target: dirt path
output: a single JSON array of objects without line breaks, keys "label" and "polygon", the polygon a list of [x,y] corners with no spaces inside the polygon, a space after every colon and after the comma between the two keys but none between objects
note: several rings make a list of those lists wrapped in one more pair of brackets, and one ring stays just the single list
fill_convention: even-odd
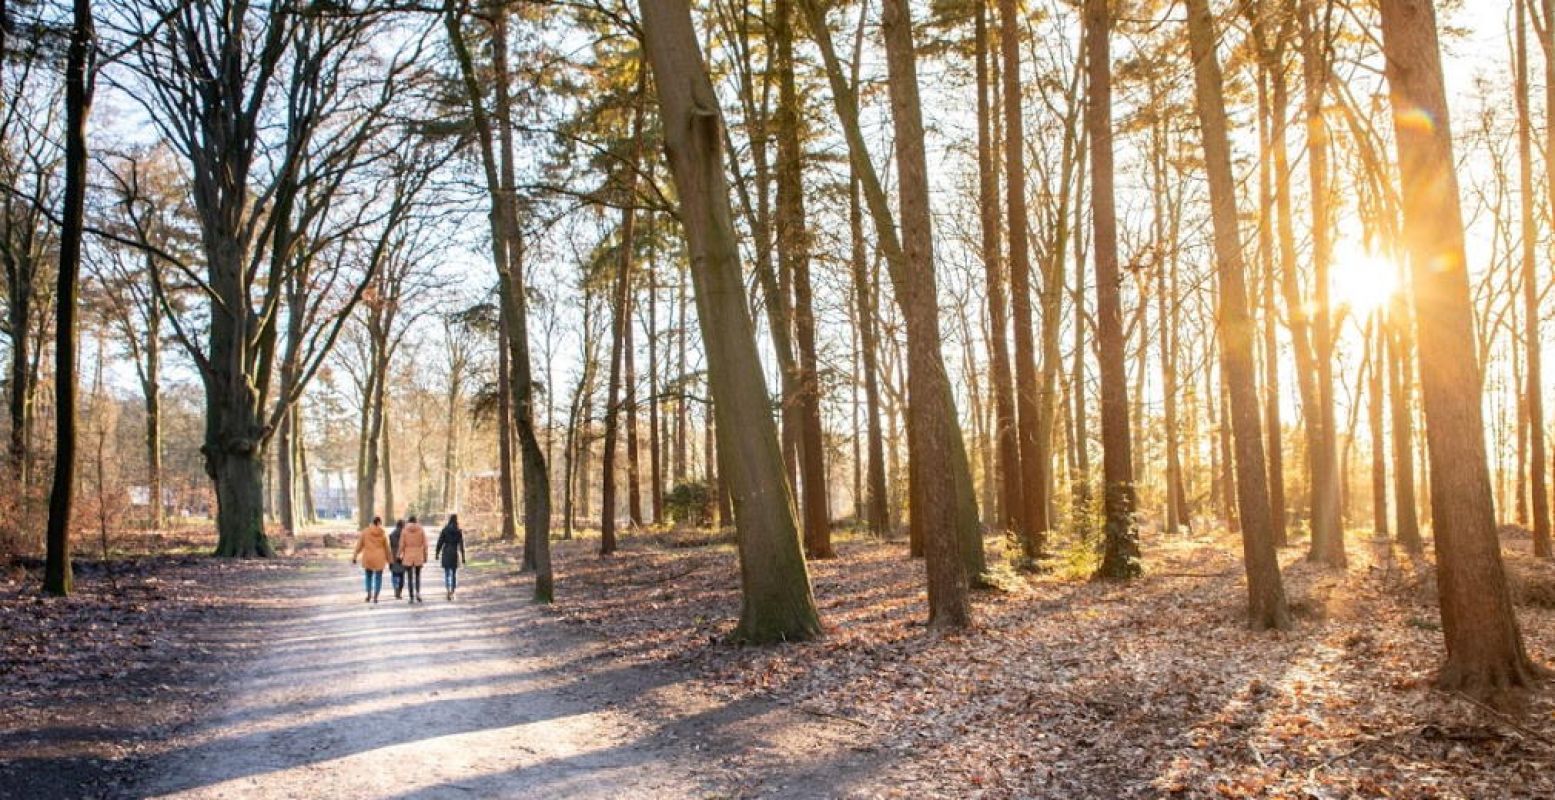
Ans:
[{"label": "dirt path", "polygon": [[392,600],[388,585],[378,606],[362,603],[359,571],[337,558],[308,560],[275,582],[273,601],[287,613],[265,615],[240,634],[260,643],[253,661],[240,673],[209,676],[231,686],[231,699],[209,720],[193,726],[150,759],[136,795],[181,798],[352,798],[531,797],[561,798],[786,797],[868,796],[880,762],[860,728],[765,702],[724,703],[668,671],[621,664],[606,642],[588,639],[522,600],[525,591],[504,578],[506,567],[463,569],[458,600],[446,603],[436,567],[425,574],[426,603],[414,606]]}]

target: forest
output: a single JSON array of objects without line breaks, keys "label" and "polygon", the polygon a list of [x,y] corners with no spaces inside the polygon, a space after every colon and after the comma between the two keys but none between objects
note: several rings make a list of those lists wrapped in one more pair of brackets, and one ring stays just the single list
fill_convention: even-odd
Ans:
[{"label": "forest", "polygon": [[[0,429],[0,702],[0,782],[59,797],[515,796],[642,797],[1538,797],[1555,795],[1555,700],[1545,692],[1555,610],[1545,358],[1555,283],[1555,0],[12,0],[0,3],[0,246],[5,414]],[[382,732],[396,705],[359,705],[383,680],[426,687],[424,731]],[[419,607],[421,568],[398,549],[424,522],[444,571],[446,602]],[[366,548],[387,530],[394,595],[413,600],[381,611]],[[426,768],[350,783],[385,751]],[[215,668],[247,677],[224,690],[196,676]]]}]

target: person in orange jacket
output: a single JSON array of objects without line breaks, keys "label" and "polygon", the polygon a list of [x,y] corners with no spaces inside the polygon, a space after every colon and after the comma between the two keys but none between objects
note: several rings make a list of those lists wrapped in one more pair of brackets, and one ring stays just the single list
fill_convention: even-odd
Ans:
[{"label": "person in orange jacket", "polygon": [[385,532],[381,525],[381,518],[375,516],[370,525],[361,532],[351,559],[353,565],[357,564],[359,556],[364,570],[364,580],[366,591],[364,602],[376,603],[382,586],[383,572],[391,559],[391,549]]},{"label": "person in orange jacket", "polygon": [[405,583],[412,603],[424,602],[421,593],[421,571],[427,560],[428,544],[425,530],[419,523],[416,515],[410,515],[406,524],[401,533],[397,555],[405,570]]}]

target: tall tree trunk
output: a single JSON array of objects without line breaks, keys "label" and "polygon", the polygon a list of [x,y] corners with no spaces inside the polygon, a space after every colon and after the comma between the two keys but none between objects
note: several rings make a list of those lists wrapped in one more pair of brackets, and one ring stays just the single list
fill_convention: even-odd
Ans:
[{"label": "tall tree trunk", "polygon": [[928,575],[929,625],[940,628],[959,628],[971,625],[966,552],[968,534],[976,538],[977,555],[981,557],[981,535],[978,528],[969,468],[941,350],[927,165],[910,8],[906,0],[884,0],[881,26],[885,45],[899,179],[903,258],[893,265],[893,281],[907,327],[909,399],[909,437],[914,469],[911,474],[912,523],[923,531]]},{"label": "tall tree trunk", "polygon": [[1517,134],[1520,174],[1522,284],[1524,308],[1524,332],[1526,363],[1526,384],[1523,398],[1528,428],[1528,489],[1530,493],[1534,550],[1536,557],[1547,558],[1552,557],[1550,512],[1546,476],[1546,455],[1542,387],[1542,349],[1537,265],[1535,251],[1538,235],[1534,212],[1533,165],[1527,41],[1526,0],[1518,0],[1516,15],[1516,54],[1518,126]]},{"label": "tall tree trunk", "polygon": [[[513,451],[511,352],[499,344],[507,340],[511,323],[505,303],[499,303],[498,388],[497,436],[499,460],[499,493],[501,512],[501,541],[510,542],[517,540],[516,519],[516,501],[512,471]],[[506,264],[505,245],[493,245],[497,251],[494,257],[500,270]],[[493,226],[499,225],[494,219]]]},{"label": "tall tree trunk", "polygon": [[534,424],[533,375],[530,360],[522,239],[518,221],[512,115],[507,57],[507,7],[496,8],[492,23],[495,82],[495,107],[500,157],[500,191],[494,192],[506,259],[499,263],[499,295],[507,322],[505,341],[511,372],[512,421],[516,429],[521,463],[524,499],[525,558],[536,573],[532,598],[539,603],[551,603],[555,594],[549,551],[550,490],[547,466]]},{"label": "tall tree trunk", "polygon": [[1024,559],[1032,564],[1044,554],[1045,539],[1049,526],[1046,513],[1048,499],[1042,495],[1042,460],[1050,456],[1039,437],[1040,405],[1033,335],[1026,191],[1025,136],[1020,64],[1020,31],[1022,23],[1016,0],[999,0],[1003,65],[1003,108],[1006,134],[1005,161],[1006,216],[1008,221],[1010,284],[1014,331],[1015,393],[1023,501],[1016,528]]},{"label": "tall tree trunk", "polygon": [[1387,493],[1386,447],[1384,425],[1386,399],[1384,395],[1385,373],[1388,369],[1385,339],[1385,328],[1380,311],[1374,313],[1367,327],[1366,346],[1370,352],[1371,367],[1368,384],[1368,423],[1370,440],[1371,470],[1371,489],[1373,512],[1373,527],[1376,534],[1385,536],[1390,532]]},{"label": "tall tree trunk", "polygon": [[1341,509],[1341,492],[1333,372],[1334,328],[1329,287],[1333,224],[1328,169],[1328,131],[1323,109],[1329,78],[1327,26],[1318,27],[1317,5],[1325,0],[1305,0],[1298,14],[1302,36],[1307,128],[1307,148],[1312,216],[1312,255],[1315,311],[1312,321],[1312,343],[1316,363],[1317,403],[1307,423],[1316,426],[1318,448],[1310,455],[1312,470],[1312,537],[1308,559],[1341,569],[1347,564]]},{"label": "tall tree trunk", "polygon": [[626,413],[624,427],[627,462],[627,475],[628,517],[633,528],[640,528],[643,524],[641,481],[640,435],[636,386],[637,382],[635,359],[636,351],[633,318],[637,304],[633,301],[622,332],[623,382],[622,410]]},{"label": "tall tree trunk", "polygon": [[394,489],[394,470],[393,445],[394,433],[390,430],[391,416],[388,393],[386,389],[389,372],[389,365],[386,361],[382,368],[384,376],[381,392],[379,413],[383,420],[383,428],[379,443],[382,451],[382,471],[384,491],[384,508],[383,515],[386,522],[398,519],[398,512]]},{"label": "tall tree trunk", "polygon": [[1267,444],[1271,516],[1276,547],[1288,545],[1288,515],[1285,488],[1279,354],[1277,335],[1277,294],[1278,270],[1274,243],[1275,183],[1272,143],[1269,73],[1274,60],[1268,40],[1268,17],[1270,10],[1267,0],[1258,0],[1247,7],[1252,15],[1252,32],[1259,56],[1257,83],[1259,160],[1258,169],[1259,224],[1257,228],[1257,239],[1262,281],[1260,295],[1262,330],[1264,421]]},{"label": "tall tree trunk", "polygon": [[1007,531],[1023,530],[1016,525],[1024,513],[1024,496],[1014,394],[1008,349],[1009,313],[1002,256],[999,192],[999,163],[993,140],[993,96],[998,91],[990,79],[992,64],[992,44],[988,29],[988,3],[978,3],[976,14],[979,208],[989,321],[989,371],[996,421],[994,435],[998,457],[998,471],[1002,513],[997,523]]},{"label": "tall tree trunk", "polygon": [[633,294],[631,285],[635,243],[637,170],[642,160],[644,107],[646,102],[646,70],[640,66],[631,129],[631,153],[625,185],[621,227],[620,262],[615,285],[609,375],[607,386],[602,464],[601,555],[613,554],[617,548],[615,525],[616,509],[615,453],[620,405],[626,401],[618,402],[625,351],[629,348],[631,309]]},{"label": "tall tree trunk", "polygon": [[1138,533],[1135,515],[1136,500],[1132,466],[1124,334],[1122,320],[1117,244],[1111,104],[1110,30],[1112,22],[1107,0],[1086,0],[1085,23],[1089,83],[1086,114],[1092,172],[1092,211],[1097,300],[1097,314],[1103,454],[1104,552],[1097,578],[1126,579],[1140,575]]},{"label": "tall tree trunk", "polygon": [[[649,497],[653,523],[658,524],[663,522],[662,462],[660,396],[662,384],[659,373],[657,308],[658,302],[657,267],[650,261],[648,276],[648,313],[647,328],[649,393],[648,404],[650,457]],[[652,225],[653,217],[649,216],[649,242],[653,245]]]},{"label": "tall tree trunk", "polygon": [[165,524],[165,509],[163,495],[163,474],[160,379],[161,373],[161,355],[162,311],[154,299],[148,306],[145,351],[145,376],[143,390],[146,421],[145,440],[150,509],[149,525],[154,530],[161,530]]},{"label": "tall tree trunk", "polygon": [[792,641],[818,637],[820,628],[783,467],[777,432],[772,421],[753,328],[744,299],[744,285],[722,156],[721,120],[718,100],[707,74],[687,0],[640,0],[644,45],[657,86],[667,154],[679,196],[708,365],[713,407],[722,429],[741,432],[737,439],[719,436],[723,477],[730,485],[734,501],[741,568],[742,610],[734,638],[754,642]]},{"label": "tall tree trunk", "polygon": [[881,393],[879,381],[877,314],[878,309],[874,284],[868,275],[863,228],[863,213],[858,175],[850,166],[850,231],[852,246],[850,263],[856,301],[865,397],[868,458],[866,516],[870,532],[882,537],[890,531],[890,521],[881,415]]},{"label": "tall tree trunk", "polygon": [[1410,256],[1432,493],[1432,513],[1442,619],[1447,655],[1437,682],[1444,687],[1482,694],[1531,684],[1536,669],[1524,651],[1496,536],[1483,431],[1481,378],[1475,353],[1472,306],[1466,264],[1463,227],[1433,3],[1428,0],[1382,0],[1381,22],[1402,184],[1404,234]]},{"label": "tall tree trunk", "polygon": [[1254,628],[1284,628],[1291,625],[1273,539],[1253,355],[1253,325],[1247,306],[1247,293],[1223,96],[1221,71],[1215,50],[1216,36],[1207,0],[1187,0],[1189,45],[1194,65],[1196,106],[1201,127],[1210,192],[1214,244],[1219,280],[1221,357],[1230,396],[1229,414],[1234,429],[1237,458],[1236,480],[1249,596],[1249,619]]},{"label": "tall tree trunk", "polygon": [[65,195],[60,239],[56,297],[55,383],[56,455],[47,526],[44,592],[62,597],[71,593],[73,586],[69,541],[75,477],[76,423],[76,338],[77,290],[81,263],[88,156],[86,134],[95,80],[92,69],[95,34],[90,0],[74,0],[66,67]]},{"label": "tall tree trunk", "polygon": [[794,406],[792,419],[797,423],[798,469],[806,556],[813,558],[830,558],[835,556],[831,541],[830,521],[816,353],[816,330],[810,271],[810,244],[803,199],[803,150],[800,138],[800,101],[795,77],[793,47],[793,8],[791,0],[775,0],[773,26],[779,93],[776,121],[778,152],[776,183],[777,195],[776,240],[781,272],[792,281],[793,295],[792,317],[795,358],[791,363],[793,397],[785,400],[785,412],[790,401]]}]

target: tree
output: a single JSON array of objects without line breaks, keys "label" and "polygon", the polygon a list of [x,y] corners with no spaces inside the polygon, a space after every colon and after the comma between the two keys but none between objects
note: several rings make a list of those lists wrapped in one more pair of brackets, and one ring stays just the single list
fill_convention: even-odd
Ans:
[{"label": "tree", "polygon": [[1446,659],[1437,678],[1439,686],[1482,694],[1529,686],[1539,672],[1526,654],[1512,604],[1495,529],[1490,480],[1483,436],[1481,375],[1474,345],[1473,319],[1449,114],[1442,74],[1434,4],[1428,0],[1382,0],[1381,21],[1403,198],[1403,233],[1410,260],[1431,488],[1431,505]]},{"label": "tree", "polygon": [[718,436],[720,479],[728,484],[733,496],[741,570],[742,610],[734,638],[755,643],[809,639],[821,633],[783,467],[776,428],[767,409],[767,395],[748,309],[745,304],[738,248],[723,165],[723,133],[718,101],[706,71],[687,2],[683,0],[640,0],[645,55],[650,65],[661,110],[666,152],[680,200],[680,217],[687,242],[717,424],[724,431],[740,431],[739,437]]},{"label": "tree", "polygon": [[975,532],[975,503],[970,484],[969,469],[942,356],[926,155],[911,13],[907,0],[885,0],[882,11],[882,31],[885,45],[899,182],[899,198],[902,220],[902,256],[892,277],[908,330],[909,446],[916,467],[911,476],[912,524],[921,528],[928,576],[929,625],[941,628],[959,628],[971,625],[967,564],[962,553],[964,513],[970,511]]},{"label": "tree", "polygon": [[830,532],[830,518],[821,416],[821,399],[816,354],[816,327],[811,276],[809,231],[805,219],[800,104],[794,65],[792,0],[776,0],[772,25],[778,78],[779,98],[775,123],[778,147],[776,183],[777,193],[776,238],[781,284],[791,283],[793,292],[791,308],[795,354],[791,384],[794,396],[784,400],[798,405],[793,414],[797,427],[799,488],[802,507],[805,549],[809,558],[834,558]]},{"label": "tree", "polygon": [[1249,620],[1254,628],[1285,628],[1291,624],[1273,540],[1253,356],[1253,322],[1248,311],[1242,241],[1239,228],[1219,62],[1215,49],[1216,35],[1207,0],[1186,0],[1189,41],[1194,70],[1195,96],[1210,192],[1214,249],[1219,286],[1221,364],[1229,396],[1229,415],[1235,443],[1236,492],[1249,594]]},{"label": "tree", "polygon": [[1087,123],[1090,145],[1095,267],[1097,291],[1097,337],[1100,351],[1101,415],[1103,450],[1104,556],[1096,576],[1113,579],[1131,578],[1140,574],[1135,488],[1132,467],[1127,384],[1118,263],[1111,109],[1110,29],[1112,23],[1108,0],[1087,0],[1085,7],[1086,46],[1089,81],[1087,100]]},{"label": "tree", "polygon": [[1018,3],[1014,0],[999,0],[1003,65],[1003,106],[1007,144],[1004,151],[1006,163],[1005,182],[1009,245],[1009,271],[1014,330],[1015,388],[1023,499],[1017,530],[1024,558],[1032,563],[1043,555],[1048,524],[1046,509],[1048,500],[1043,494],[1043,469],[1039,461],[1049,457],[1046,445],[1038,436],[1040,414],[1032,319],[1024,135],[1025,131],[1021,82]]},{"label": "tree", "polygon": [[[158,0],[124,7],[115,25],[134,38],[126,55],[133,75],[128,89],[187,166],[200,225],[204,275],[189,263],[159,270],[152,281],[175,337],[194,363],[205,390],[207,408],[203,455],[217,498],[217,555],[237,557],[270,556],[273,552],[263,528],[265,447],[326,357],[370,281],[370,270],[352,271],[344,259],[311,276],[308,334],[299,342],[279,343],[279,323],[302,240],[295,202],[310,187],[303,179],[306,164],[330,164],[312,174],[336,187],[371,160],[368,145],[387,132],[402,73],[418,59],[420,38],[412,34],[388,59],[366,53],[377,16],[303,14],[282,3],[262,9],[244,5],[225,10],[206,4]],[[163,272],[171,272],[207,300],[208,324],[201,347],[196,322],[173,310]],[[266,134],[273,115],[285,120],[287,134],[280,142]]]},{"label": "tree", "polygon": [[[498,291],[503,333],[499,353],[508,360],[510,372],[504,384],[512,399],[512,423],[516,429],[523,472],[526,551],[533,555],[535,572],[534,600],[547,604],[553,600],[553,577],[549,555],[550,490],[547,467],[534,425],[533,388],[522,252],[523,246],[518,218],[512,112],[507,61],[507,7],[499,2],[491,9],[492,49],[495,78],[495,121],[487,112],[483,93],[462,30],[463,7],[455,0],[447,0],[443,10],[444,26],[459,66],[461,82],[470,111],[491,208],[490,216],[492,256],[498,279]],[[504,477],[505,491],[511,491],[511,481]]]},{"label": "tree", "polygon": [[1532,137],[1527,46],[1527,0],[1517,0],[1515,50],[1516,89],[1521,238],[1521,279],[1524,307],[1525,386],[1524,391],[1529,442],[1528,480],[1531,505],[1534,550],[1537,557],[1552,558],[1549,499],[1546,481],[1546,455],[1542,387],[1542,350],[1536,252],[1538,234],[1534,209]]},{"label": "tree", "polygon": [[70,536],[75,478],[77,370],[76,363],[77,304],[83,242],[88,155],[87,146],[87,126],[95,85],[95,28],[90,0],[74,0],[66,66],[65,187],[57,281],[55,364],[55,464],[47,524],[44,592],[61,596],[70,594],[74,585],[70,560]]}]

